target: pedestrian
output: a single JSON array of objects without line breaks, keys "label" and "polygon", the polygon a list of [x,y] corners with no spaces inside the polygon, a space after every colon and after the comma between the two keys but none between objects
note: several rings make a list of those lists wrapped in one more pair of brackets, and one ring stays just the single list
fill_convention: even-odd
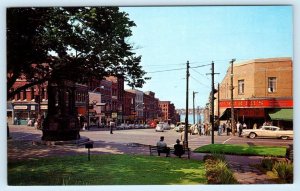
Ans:
[{"label": "pedestrian", "polygon": [[222,133],[223,126],[220,124],[218,127],[218,135],[219,137]]},{"label": "pedestrian", "polygon": [[254,123],[253,128],[253,129],[257,129],[257,123]]},{"label": "pedestrian", "polygon": [[14,117],[14,125],[18,125],[18,118],[16,117]]},{"label": "pedestrian", "polygon": [[243,124],[243,129],[247,129],[247,126],[245,122]]},{"label": "pedestrian", "polygon": [[243,130],[242,125],[239,121],[237,124],[237,127],[240,138],[242,134],[242,128]]},{"label": "pedestrian", "polygon": [[28,126],[32,126],[32,119],[29,119],[27,125]]},{"label": "pedestrian", "polygon": [[183,147],[184,146],[180,144],[180,140],[178,139],[177,138],[176,143],[174,146],[174,154],[180,158],[181,158],[181,156],[185,153]]},{"label": "pedestrian", "polygon": [[204,135],[204,124],[201,124],[201,135]]},{"label": "pedestrian", "polygon": [[113,130],[114,126],[115,123],[112,121],[110,121],[110,134],[113,134]]},{"label": "pedestrian", "polygon": [[166,153],[166,157],[168,157],[170,154],[170,149],[164,141],[164,136],[161,136],[159,141],[157,142],[158,154],[160,157],[160,153]]}]

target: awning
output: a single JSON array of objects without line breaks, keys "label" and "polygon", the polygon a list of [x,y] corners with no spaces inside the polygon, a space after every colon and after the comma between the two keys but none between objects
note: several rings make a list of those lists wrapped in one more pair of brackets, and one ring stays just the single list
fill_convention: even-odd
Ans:
[{"label": "awning", "polygon": [[231,118],[231,110],[232,109],[228,108],[225,110],[224,111],[220,116],[219,119],[222,120],[227,120]]},{"label": "awning", "polygon": [[293,109],[278,109],[271,111],[269,114],[270,118],[273,120],[278,120],[289,121],[293,121]]}]

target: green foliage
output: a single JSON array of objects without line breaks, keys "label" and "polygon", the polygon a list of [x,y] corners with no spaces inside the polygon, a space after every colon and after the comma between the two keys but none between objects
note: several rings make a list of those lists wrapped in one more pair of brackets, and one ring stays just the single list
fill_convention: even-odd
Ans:
[{"label": "green foliage", "polygon": [[228,144],[211,144],[209,145],[205,145],[194,150],[196,151],[193,152],[206,153],[221,153],[226,154],[245,155],[268,156],[285,157],[286,149],[286,147],[282,147],[260,146],[238,145]]},{"label": "green foliage", "polygon": [[275,163],[275,160],[269,157],[265,158],[263,158],[261,162],[261,168],[262,166],[265,170],[270,171],[272,170]]},{"label": "green foliage", "polygon": [[292,163],[284,162],[276,162],[273,167],[273,172],[277,174],[277,176],[285,182],[288,183],[293,183],[293,165]]},{"label": "green foliage", "polygon": [[88,161],[87,156],[75,156],[39,159],[8,164],[8,184],[11,185],[144,185],[148,184],[152,185],[169,184],[205,184],[207,180],[205,174],[204,163],[194,160],[186,160],[175,158],[155,157],[151,156],[129,155],[91,155],[91,161]]},{"label": "green foliage", "polygon": [[141,57],[136,55],[133,51],[135,47],[128,43],[128,38],[132,35],[131,28],[137,25],[129,19],[127,13],[119,11],[119,7],[53,7],[49,8],[7,8],[7,70],[9,74],[7,79],[8,83],[8,89],[9,91],[17,78],[24,77],[31,82],[25,87],[21,87],[13,91],[8,92],[8,98],[29,87],[33,84],[43,83],[51,78],[66,78],[80,82],[84,82],[91,77],[101,78],[108,75],[122,76],[132,86],[141,87],[145,82],[143,77],[145,73],[140,65]]},{"label": "green foliage", "polygon": [[229,169],[228,164],[225,160],[225,157],[219,154],[217,155],[214,154],[204,158],[206,159],[205,162],[206,172],[208,179],[209,184],[236,184],[238,183],[236,179],[235,179],[231,170]]}]

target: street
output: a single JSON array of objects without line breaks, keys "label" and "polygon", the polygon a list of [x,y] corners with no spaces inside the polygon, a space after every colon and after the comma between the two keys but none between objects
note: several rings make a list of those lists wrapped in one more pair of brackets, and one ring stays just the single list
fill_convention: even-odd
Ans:
[{"label": "street", "polygon": [[[97,144],[116,144],[125,144],[136,143],[148,145],[155,145],[161,136],[165,136],[165,142],[169,145],[174,145],[176,140],[176,139],[180,139],[180,133],[173,130],[167,130],[163,132],[157,132],[153,129],[138,129],[118,130],[114,130],[112,135],[109,131],[110,130],[106,129],[91,128],[89,131],[81,131],[80,133],[81,137],[85,137],[95,142],[94,147],[97,147]],[[243,137],[233,136],[227,136],[225,133],[218,137],[217,132],[215,132],[214,143],[219,144],[240,144],[257,145],[280,146],[286,146],[293,143],[293,140],[269,139],[251,139]],[[10,127],[10,136],[15,140],[33,140],[37,141],[41,140],[42,131],[34,129],[33,127],[24,126],[20,125],[16,126],[12,125]],[[192,150],[196,148],[204,145],[211,144],[211,136],[188,135],[188,142],[189,146]]]}]

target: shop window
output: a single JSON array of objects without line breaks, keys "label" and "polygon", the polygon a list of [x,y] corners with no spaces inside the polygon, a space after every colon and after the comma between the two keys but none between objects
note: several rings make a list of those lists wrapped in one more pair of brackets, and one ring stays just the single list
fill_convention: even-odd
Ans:
[{"label": "shop window", "polygon": [[244,94],[244,80],[238,80],[238,94]]},{"label": "shop window", "polygon": [[269,93],[276,92],[277,78],[275,77],[269,77],[268,80],[268,91]]}]

